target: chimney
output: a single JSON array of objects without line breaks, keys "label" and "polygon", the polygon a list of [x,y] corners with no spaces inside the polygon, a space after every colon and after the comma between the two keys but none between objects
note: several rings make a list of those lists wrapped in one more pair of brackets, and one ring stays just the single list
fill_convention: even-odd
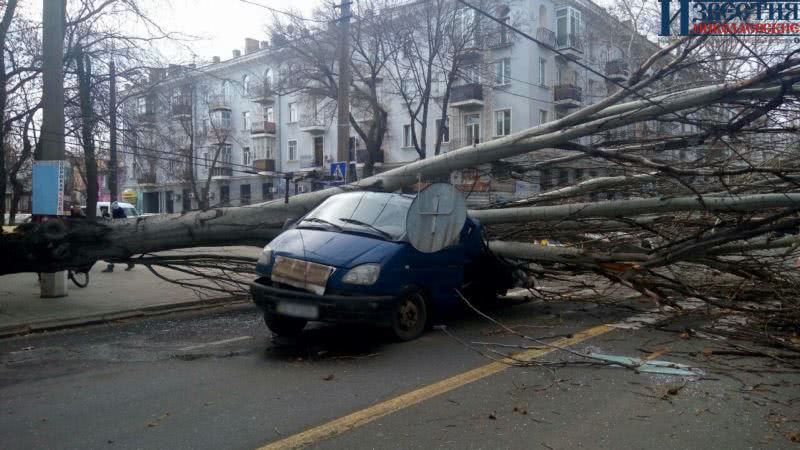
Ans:
[{"label": "chimney", "polygon": [[180,65],[170,64],[168,67],[167,71],[167,75],[170,77],[174,77],[180,75],[183,71],[184,67]]},{"label": "chimney", "polygon": [[150,68],[149,73],[149,82],[152,83],[156,83],[160,81],[164,78],[165,73],[165,69],[161,68]]},{"label": "chimney", "polygon": [[265,49],[269,48],[269,41],[260,41],[261,49]]},{"label": "chimney", "polygon": [[259,41],[256,40],[251,38],[245,38],[245,54],[249,54],[259,50]]},{"label": "chimney", "polygon": [[221,58],[218,56],[213,56],[212,59],[212,63],[219,63],[221,62]]},{"label": "chimney", "polygon": [[234,49],[232,53],[233,57],[233,58],[237,58],[241,56],[241,51],[237,49]]}]

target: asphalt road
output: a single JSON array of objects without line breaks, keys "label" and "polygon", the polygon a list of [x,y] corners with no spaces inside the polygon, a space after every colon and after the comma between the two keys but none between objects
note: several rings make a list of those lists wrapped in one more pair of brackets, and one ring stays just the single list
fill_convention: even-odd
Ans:
[{"label": "asphalt road", "polygon": [[[299,439],[317,448],[528,448],[797,448],[791,440],[799,430],[800,376],[788,373],[751,373],[746,368],[768,369],[762,360],[713,360],[702,356],[708,342],[682,338],[676,333],[648,330],[607,330],[573,345],[573,349],[639,357],[657,350],[656,358],[692,364],[706,371],[705,378],[695,379],[640,373],[604,366],[555,365],[502,368],[463,344],[478,341],[522,343],[490,323],[467,313],[446,319],[447,330],[465,343],[436,330],[411,343],[393,344],[378,330],[353,327],[314,326],[298,341],[273,343],[256,310],[248,306],[0,340],[0,444],[4,449],[61,448],[255,449],[303,433]],[[564,340],[576,333],[635,314],[627,309],[531,303],[491,311],[492,315],[530,335]],[[581,358],[555,351],[542,358],[554,362],[574,361]],[[398,401],[380,403],[409,392]],[[483,374],[468,380],[463,374]]]}]

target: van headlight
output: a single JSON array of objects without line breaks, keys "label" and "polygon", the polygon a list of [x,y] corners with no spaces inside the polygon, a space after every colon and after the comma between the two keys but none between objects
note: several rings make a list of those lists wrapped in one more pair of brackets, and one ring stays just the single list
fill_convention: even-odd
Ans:
[{"label": "van headlight", "polygon": [[377,280],[380,273],[380,264],[362,264],[348,271],[343,280],[344,283],[359,285],[373,285]]},{"label": "van headlight", "polygon": [[268,265],[272,263],[273,251],[269,245],[266,245],[262,251],[258,259],[257,264],[262,265]]}]

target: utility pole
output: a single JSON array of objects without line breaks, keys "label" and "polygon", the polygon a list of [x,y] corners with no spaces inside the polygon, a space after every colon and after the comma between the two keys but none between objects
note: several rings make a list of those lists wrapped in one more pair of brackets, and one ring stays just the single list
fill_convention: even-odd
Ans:
[{"label": "utility pole", "polygon": [[96,208],[98,197],[97,165],[94,144],[94,112],[92,108],[91,89],[91,79],[92,75],[91,62],[89,55],[83,51],[83,47],[78,47],[76,58],[76,70],[79,81],[79,93],[80,101],[82,133],[87,191],[86,204],[86,216],[91,219],[96,218]]},{"label": "utility pole", "polygon": [[[43,40],[42,44],[43,90],[43,107],[41,139],[42,143],[41,160],[48,161],[65,161],[64,113],[63,62],[66,0],[43,0]],[[40,293],[43,298],[62,297],[67,295],[67,281],[66,272],[62,272],[41,274]]]},{"label": "utility pole", "polygon": [[350,90],[351,78],[350,55],[350,34],[351,0],[342,0],[339,24],[340,37],[339,42],[339,56],[338,60],[339,70],[338,97],[337,158],[338,162],[347,161],[346,181],[350,181],[355,178],[350,166],[350,151],[349,147],[350,133]]},{"label": "utility pole", "polygon": [[117,157],[117,114],[116,91],[116,74],[115,63],[112,58],[109,65],[110,88],[109,100],[110,104],[109,106],[110,118],[109,122],[110,130],[110,151],[108,177],[108,187],[110,195],[110,202],[118,201],[118,177],[117,170],[118,166]]}]

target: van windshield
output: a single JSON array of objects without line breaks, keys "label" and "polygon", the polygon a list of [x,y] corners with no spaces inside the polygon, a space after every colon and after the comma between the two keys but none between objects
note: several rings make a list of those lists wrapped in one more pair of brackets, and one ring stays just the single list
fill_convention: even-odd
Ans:
[{"label": "van windshield", "polygon": [[396,194],[360,192],[335,195],[329,198],[307,215],[300,223],[300,227],[318,225],[327,222],[342,230],[355,230],[383,236],[391,240],[399,240],[405,236],[406,217],[412,202],[412,198]]}]

